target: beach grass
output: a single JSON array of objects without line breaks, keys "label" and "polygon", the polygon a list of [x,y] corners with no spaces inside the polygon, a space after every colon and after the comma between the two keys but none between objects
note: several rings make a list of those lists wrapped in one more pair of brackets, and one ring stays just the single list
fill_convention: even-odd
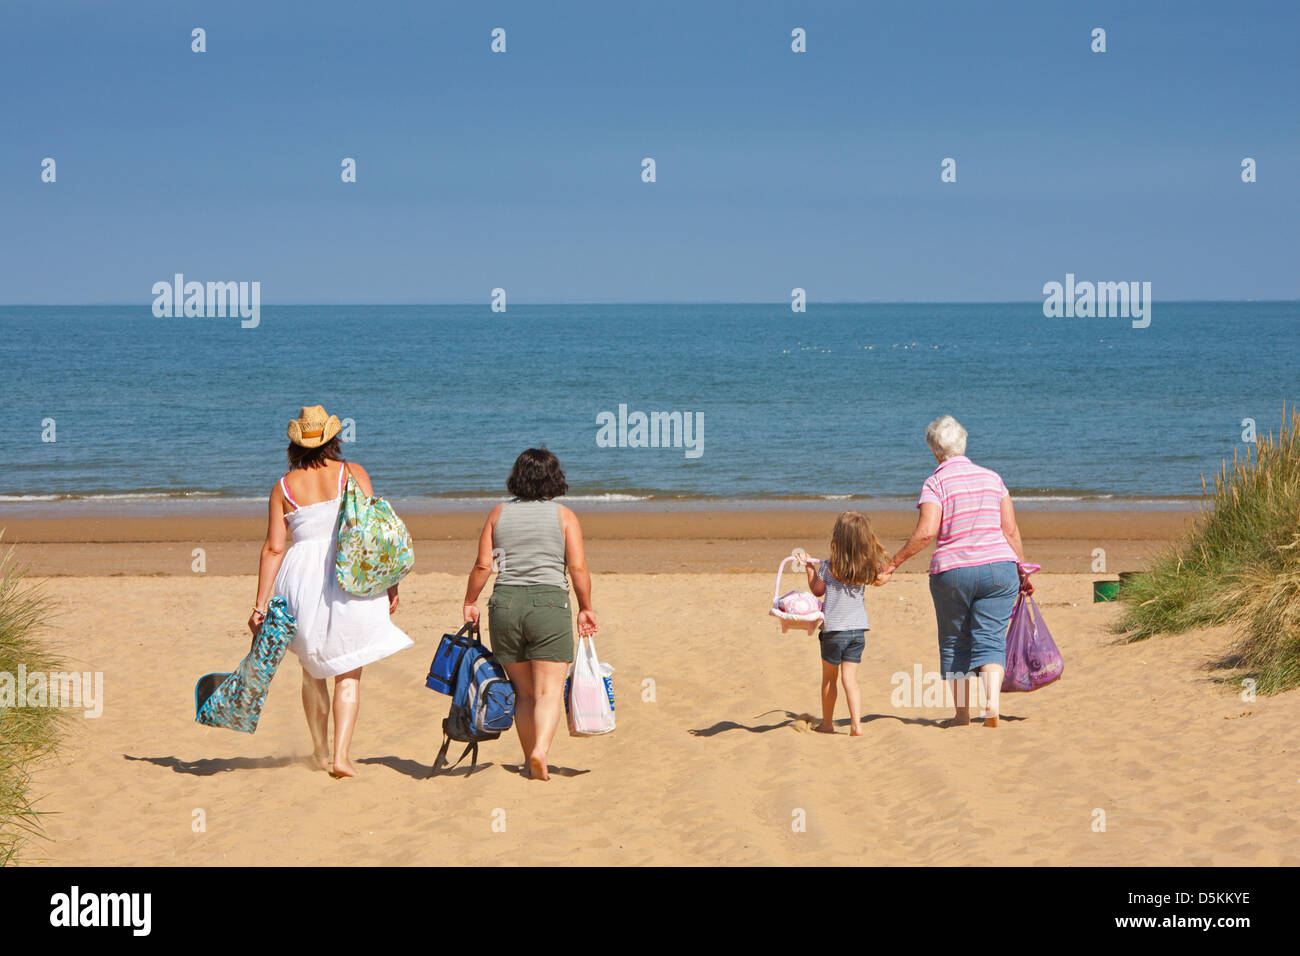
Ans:
[{"label": "beach grass", "polygon": [[1200,627],[1222,624],[1234,625],[1238,635],[1229,664],[1255,679],[1258,692],[1273,693],[1300,686],[1300,410],[1283,408],[1280,432],[1259,437],[1252,448],[1222,465],[1207,507],[1185,539],[1161,555],[1149,570],[1126,582],[1119,595],[1127,607],[1116,628],[1130,640],[1139,640],[1163,633],[1178,633]]},{"label": "beach grass", "polygon": [[[0,705],[0,866],[17,862],[20,852],[32,837],[41,835],[41,813],[35,807],[30,788],[32,768],[36,762],[53,751],[58,742],[65,712],[57,707],[20,707]],[[40,671],[51,672],[61,669],[61,662],[38,637],[51,617],[51,603],[40,588],[26,580],[26,568],[14,562],[12,549],[0,555],[0,674],[10,675],[10,681],[16,681],[20,666],[28,673]]]}]

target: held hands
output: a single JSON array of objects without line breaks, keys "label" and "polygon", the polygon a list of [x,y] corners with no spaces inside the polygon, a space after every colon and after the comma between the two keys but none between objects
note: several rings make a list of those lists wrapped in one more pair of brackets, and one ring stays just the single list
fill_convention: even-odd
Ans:
[{"label": "held hands", "polygon": [[577,617],[579,635],[584,637],[594,635],[598,629],[596,618],[593,611],[589,610],[580,610]]}]

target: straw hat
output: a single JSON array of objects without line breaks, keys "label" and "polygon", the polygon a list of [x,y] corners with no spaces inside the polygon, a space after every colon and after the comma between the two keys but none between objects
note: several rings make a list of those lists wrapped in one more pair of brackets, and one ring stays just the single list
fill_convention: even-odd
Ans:
[{"label": "straw hat", "polygon": [[322,446],[334,438],[341,431],[341,423],[337,416],[328,415],[322,405],[302,407],[298,418],[289,422],[287,432],[290,442],[303,448],[314,448]]}]

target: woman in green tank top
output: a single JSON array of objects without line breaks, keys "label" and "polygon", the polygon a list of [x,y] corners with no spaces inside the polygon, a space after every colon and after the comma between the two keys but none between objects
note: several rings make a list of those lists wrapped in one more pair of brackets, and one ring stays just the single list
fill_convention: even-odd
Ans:
[{"label": "woman in green tank top", "polygon": [[525,773],[535,779],[548,780],[547,755],[560,721],[564,680],[575,653],[569,581],[578,602],[578,632],[584,636],[596,633],[597,625],[591,602],[591,579],[586,563],[581,526],[571,510],[553,500],[567,492],[567,484],[556,455],[546,449],[528,449],[517,458],[506,486],[513,498],[495,507],[488,516],[480,538],[477,560],[469,576],[464,603],[464,621],[477,623],[481,619],[477,601],[493,570],[498,575],[488,603],[488,632],[493,654],[506,669],[516,694],[515,724],[526,763]]}]

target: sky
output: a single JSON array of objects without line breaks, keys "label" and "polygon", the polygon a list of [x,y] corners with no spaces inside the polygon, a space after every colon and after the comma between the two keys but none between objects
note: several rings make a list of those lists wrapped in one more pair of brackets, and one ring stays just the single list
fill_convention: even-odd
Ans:
[{"label": "sky", "polygon": [[[1034,301],[1049,280],[1151,281],[1155,299],[1300,299],[1300,4],[1289,2],[839,2],[469,3],[318,0],[311,5],[215,0],[4,0],[0,15],[0,304],[149,303],[157,280],[260,281],[263,303],[487,303],[494,288],[505,288],[510,302],[782,302],[803,287],[810,301]],[[1242,158],[1257,161],[1257,182],[1241,182]],[[941,160],[955,159],[957,182],[940,182]],[[357,182],[340,181],[343,158],[356,159]],[[207,52],[191,51],[193,28],[206,30]],[[495,27],[506,30],[506,53],[490,51]],[[1106,29],[1106,53],[1090,50],[1095,27]],[[807,52],[792,52],[792,29],[805,29]],[[41,182],[44,158],[56,160],[56,182]],[[643,158],[655,159],[656,182],[642,182]]]}]

